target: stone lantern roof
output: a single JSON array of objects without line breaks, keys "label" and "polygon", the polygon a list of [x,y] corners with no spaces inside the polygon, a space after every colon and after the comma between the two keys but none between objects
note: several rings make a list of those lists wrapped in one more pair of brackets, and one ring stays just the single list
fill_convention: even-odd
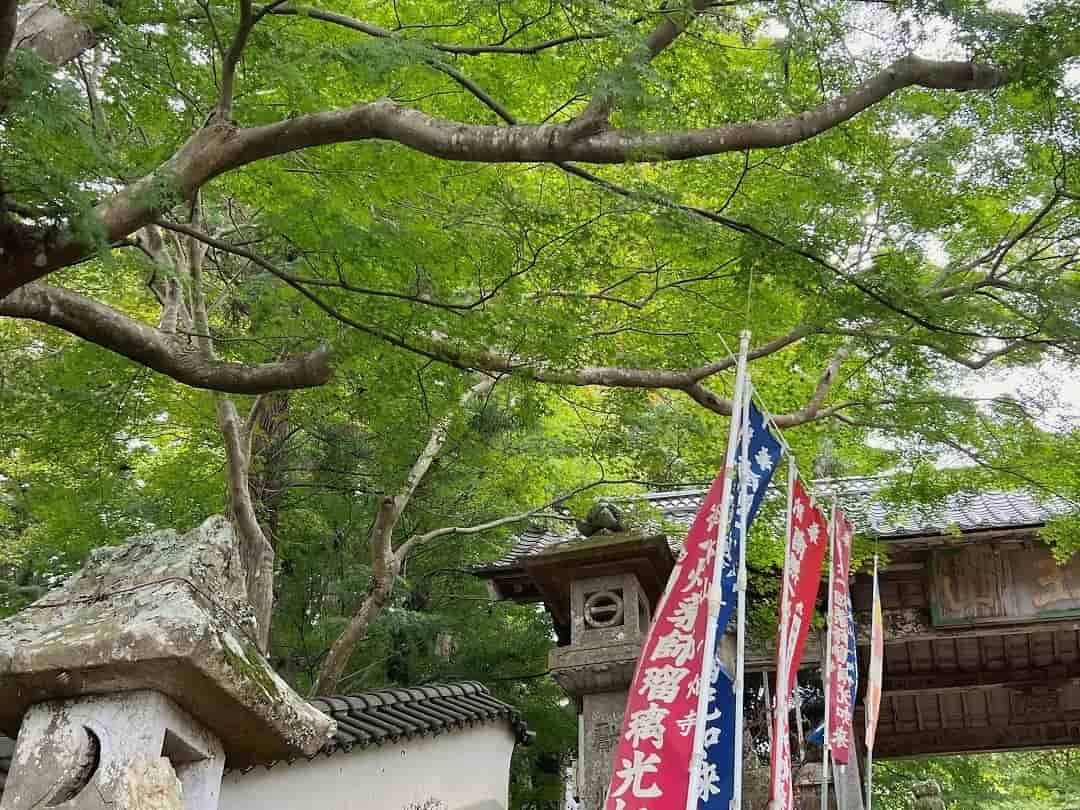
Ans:
[{"label": "stone lantern roof", "polygon": [[224,517],[214,517],[183,536],[174,531],[159,531],[133,538],[123,545],[96,551],[82,570],[62,586],[0,624],[0,732],[14,737],[29,707],[46,701],[149,690],[166,696],[213,732],[220,740],[229,764],[234,767],[315,754],[331,738],[334,722],[302,699],[274,672],[253,639],[243,575],[231,524]]}]

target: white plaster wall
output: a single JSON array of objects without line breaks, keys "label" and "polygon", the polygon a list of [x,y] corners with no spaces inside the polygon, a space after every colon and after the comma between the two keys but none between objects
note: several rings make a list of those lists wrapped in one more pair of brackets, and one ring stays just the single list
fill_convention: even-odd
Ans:
[{"label": "white plaster wall", "polygon": [[430,799],[441,801],[447,810],[504,810],[508,805],[509,767],[515,741],[510,729],[500,723],[399,742],[338,753],[328,757],[320,755],[315,760],[275,765],[272,769],[257,768],[245,774],[234,772],[226,774],[221,793],[220,810],[400,810],[413,802],[421,805]]}]

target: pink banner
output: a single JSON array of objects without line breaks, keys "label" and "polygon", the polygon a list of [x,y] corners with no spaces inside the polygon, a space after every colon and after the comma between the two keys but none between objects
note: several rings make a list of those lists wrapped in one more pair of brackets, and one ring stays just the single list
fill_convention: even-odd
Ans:
[{"label": "pink banner", "polygon": [[826,518],[814,504],[800,481],[796,479],[793,488],[791,510],[789,516],[784,581],[780,596],[781,601],[777,656],[776,710],[771,761],[771,794],[776,810],[790,810],[794,805],[791,771],[789,725],[790,698],[797,681],[797,675],[813,613],[820,582],[828,535]]},{"label": "pink banner", "polygon": [[848,670],[850,606],[849,595],[849,575],[853,527],[844,517],[839,508],[833,508],[834,531],[831,564],[831,613],[829,617],[830,645],[828,660],[829,676],[827,704],[829,708],[828,729],[828,742],[833,762],[839,765],[845,765],[849,763],[852,740],[852,703],[850,675]]},{"label": "pink banner", "polygon": [[873,750],[880,706],[882,686],[883,649],[884,644],[883,633],[883,618],[879,587],[877,561],[875,557],[873,592],[873,606],[869,674],[865,699],[866,731],[866,744],[868,752]]},{"label": "pink banner", "polygon": [[686,804],[708,612],[706,602],[717,558],[724,478],[723,471],[714,482],[689,531],[680,558],[669,579],[646,638],[629,693],[612,776],[605,804],[606,810],[684,810]]}]

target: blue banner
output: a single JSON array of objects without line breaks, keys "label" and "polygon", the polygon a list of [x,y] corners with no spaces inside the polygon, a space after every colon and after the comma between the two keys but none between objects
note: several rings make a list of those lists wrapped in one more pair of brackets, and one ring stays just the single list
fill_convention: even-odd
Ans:
[{"label": "blue banner", "polygon": [[[721,576],[721,605],[717,621],[716,647],[713,652],[714,664],[703,743],[705,750],[698,782],[699,810],[730,810],[733,793],[733,775],[736,762],[734,673],[728,672],[719,662],[718,650],[737,603],[736,585],[743,534],[743,512],[747,531],[758,511],[773,473],[782,453],[781,444],[769,430],[764,415],[751,401],[749,405],[749,431],[741,436],[736,451],[735,502]],[[748,441],[748,464],[743,468],[743,444]]]}]

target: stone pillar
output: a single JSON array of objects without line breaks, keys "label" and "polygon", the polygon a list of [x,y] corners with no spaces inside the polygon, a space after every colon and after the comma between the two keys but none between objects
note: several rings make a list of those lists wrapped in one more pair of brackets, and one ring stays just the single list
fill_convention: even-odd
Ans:
[{"label": "stone pillar", "polygon": [[573,580],[570,590],[571,644],[551,651],[550,662],[554,677],[579,706],[579,738],[577,771],[577,789],[581,810],[599,810],[611,775],[614,755],[621,729],[627,694],[643,639],[650,620],[649,601],[636,576],[632,572]]},{"label": "stone pillar", "polygon": [[315,754],[332,734],[334,723],[307,703],[275,674],[251,637],[245,584],[231,525],[224,518],[213,518],[184,536],[168,530],[134,538],[124,545],[97,551],[74,578],[0,625],[0,731],[17,738],[0,810],[54,807],[85,810],[216,810],[225,760],[238,767]]},{"label": "stone pillar", "polygon": [[3,810],[30,810],[35,807],[94,808],[104,805],[119,810],[142,808],[209,810],[216,807],[225,760],[224,751],[218,737],[160,693],[149,691],[135,692],[73,700],[44,701],[33,705],[23,719],[12,762],[11,777],[0,804]]},{"label": "stone pillar", "polygon": [[[845,800],[846,810],[864,810],[864,787],[858,762],[857,750],[853,747],[852,754],[853,761],[842,770],[830,764],[830,781],[829,804],[830,810],[839,806],[838,801],[842,793]],[[797,810],[821,810],[821,764],[819,758],[799,766],[795,765],[797,773],[796,786]],[[812,751],[819,750],[813,747]]]}]

